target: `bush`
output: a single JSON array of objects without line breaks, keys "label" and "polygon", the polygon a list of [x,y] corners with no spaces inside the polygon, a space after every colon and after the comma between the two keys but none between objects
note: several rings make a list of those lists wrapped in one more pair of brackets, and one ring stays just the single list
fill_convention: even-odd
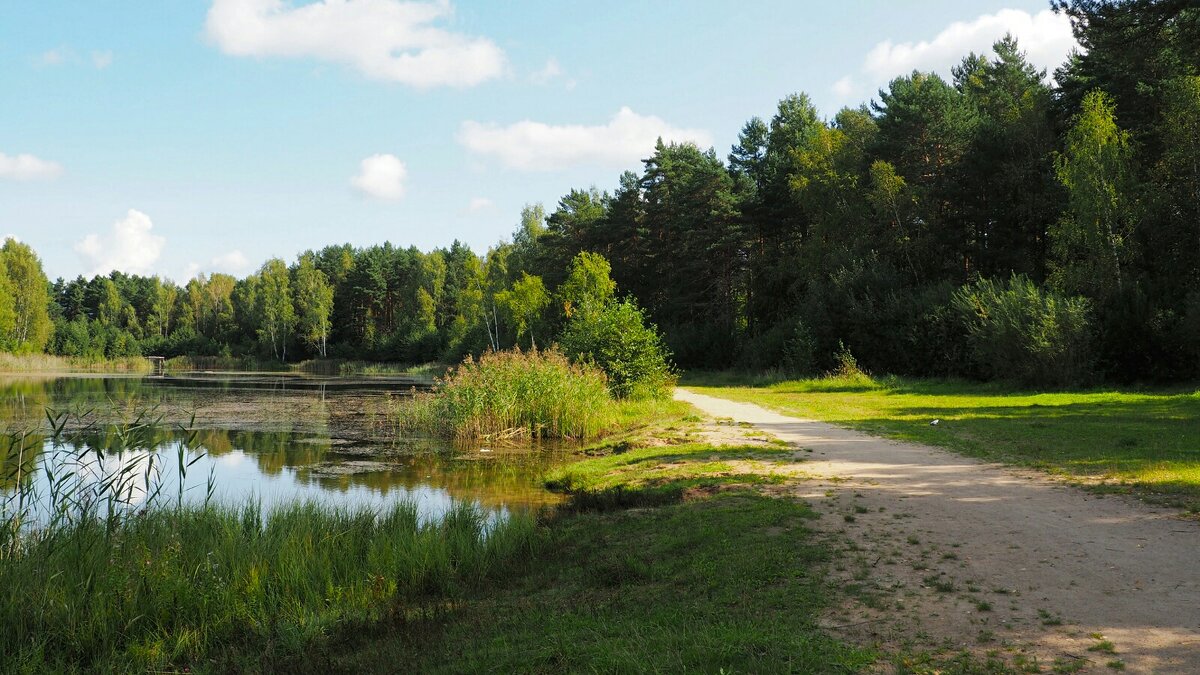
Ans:
[{"label": "bush", "polygon": [[420,393],[394,409],[395,421],[400,430],[412,429],[460,439],[482,438],[541,437],[585,439],[598,436],[611,424],[615,411],[605,374],[597,367],[585,364],[572,364],[558,351],[515,350],[485,353],[477,361],[469,357],[441,381],[434,392]]},{"label": "bush", "polygon": [[1092,377],[1093,363],[1088,301],[1080,297],[1064,297],[1038,287],[1024,275],[1015,275],[1007,282],[985,279],[962,287],[953,296],[952,303],[965,327],[971,354],[984,378],[1014,380],[1022,384],[1060,386],[1083,383]]},{"label": "bush", "polygon": [[675,380],[669,360],[668,351],[654,326],[646,322],[643,312],[630,300],[609,303],[592,311],[578,312],[569,320],[560,338],[559,345],[574,361],[595,364],[607,374],[613,395],[624,398],[641,398],[666,396]]}]

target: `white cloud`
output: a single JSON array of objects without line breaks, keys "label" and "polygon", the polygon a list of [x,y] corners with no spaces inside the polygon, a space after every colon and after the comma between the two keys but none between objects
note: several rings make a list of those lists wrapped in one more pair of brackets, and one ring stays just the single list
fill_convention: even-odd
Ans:
[{"label": "white cloud", "polygon": [[556,78],[561,76],[565,73],[555,57],[548,60],[543,68],[531,74],[529,80],[535,84],[542,85],[547,84]]},{"label": "white cloud", "polygon": [[326,0],[298,5],[282,0],[214,0],[206,19],[206,33],[225,54],[240,56],[308,57],[350,65],[369,77],[420,87],[444,86],[472,86],[506,73],[505,53],[489,39],[452,32],[433,25],[452,16],[453,9],[448,0],[422,1],[380,0]]},{"label": "white cloud", "polygon": [[[877,43],[867,54],[860,70],[873,87],[885,86],[894,77],[910,74],[913,70],[930,71],[946,74],[970,52],[990,55],[992,45],[1006,34],[1012,34],[1031,63],[1050,72],[1064,61],[1071,50],[1077,47],[1068,17],[1046,10],[1033,14],[1021,10],[1003,9],[993,14],[985,14],[971,21],[951,23],[930,41],[896,43],[890,40]],[[847,91],[852,81],[848,75],[833,86],[836,94]]]},{"label": "white cloud", "polygon": [[657,116],[641,116],[624,106],[607,124],[594,126],[574,125],[553,125],[527,120],[506,126],[468,121],[462,124],[457,137],[459,142],[471,152],[496,159],[507,167],[525,170],[551,170],[583,165],[621,168],[632,164],[649,155],[660,137],[666,142],[693,142],[702,147],[712,145],[711,136],[703,130],[674,128]]},{"label": "white cloud", "polygon": [[91,265],[90,275],[106,274],[114,270],[137,274],[149,274],[154,264],[158,261],[166,242],[164,237],[152,234],[153,225],[148,215],[131,208],[125,218],[114,223],[111,232],[105,236],[90,234],[76,244],[75,250],[87,264]]},{"label": "white cloud", "polygon": [[96,69],[101,70],[106,68],[112,64],[113,59],[113,55],[111,51],[92,51],[91,56],[92,64]]},{"label": "white cloud", "polygon": [[857,90],[857,86],[852,76],[846,75],[833,84],[832,90],[839,100],[844,102],[850,99]]},{"label": "white cloud", "polygon": [[41,159],[29,154],[19,154],[12,157],[0,152],[0,179],[26,180],[49,179],[57,178],[64,172],[61,165],[55,162]]},{"label": "white cloud", "polygon": [[494,203],[491,199],[484,197],[475,197],[470,199],[466,210],[470,213],[475,213],[493,208]]},{"label": "white cloud", "polygon": [[37,59],[39,64],[45,66],[54,66],[62,64],[73,57],[73,53],[68,47],[57,47],[41,54]]},{"label": "white cloud", "polygon": [[236,276],[248,270],[250,264],[246,256],[239,250],[235,249],[227,253],[214,257],[211,261],[211,267],[216,271],[231,274]]},{"label": "white cloud", "polygon": [[359,174],[351,178],[351,184],[362,193],[375,198],[390,200],[402,199],[406,191],[407,167],[400,159],[390,154],[376,154],[362,160]]}]

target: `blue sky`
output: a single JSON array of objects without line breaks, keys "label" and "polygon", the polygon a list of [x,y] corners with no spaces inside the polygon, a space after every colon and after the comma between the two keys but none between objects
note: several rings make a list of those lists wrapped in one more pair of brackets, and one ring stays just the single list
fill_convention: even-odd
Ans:
[{"label": "blue sky", "polygon": [[480,252],[512,232],[523,204],[542,201],[549,208],[572,187],[613,188],[622,169],[637,169],[658,135],[714,145],[723,157],[747,118],[770,115],[778,99],[791,92],[806,91],[826,114],[869,99],[890,77],[917,68],[944,72],[968,51],[983,49],[1007,30],[1016,33],[1036,64],[1053,67],[1073,45],[1064,19],[1047,13],[1045,0],[866,2],[743,1],[619,2],[528,1],[519,3],[370,0],[161,0],[147,4],[116,0],[0,3],[0,182],[0,236],[13,235],[37,249],[51,278],[120,270],[185,280],[197,272],[249,273],[272,255],[291,260],[301,251],[332,243],[416,245],[424,249],[463,240]]}]

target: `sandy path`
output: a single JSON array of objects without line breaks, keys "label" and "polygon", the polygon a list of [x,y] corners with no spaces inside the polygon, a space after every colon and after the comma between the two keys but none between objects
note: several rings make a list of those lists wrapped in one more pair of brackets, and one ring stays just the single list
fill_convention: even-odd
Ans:
[{"label": "sandy path", "polygon": [[[854,542],[848,550],[863,563],[858,578],[894,592],[875,613],[864,607],[846,623],[873,627],[850,637],[903,644],[897,634],[924,635],[950,649],[995,650],[1035,657],[1047,670],[1053,660],[1084,666],[1085,671],[1110,672],[1106,664],[1119,658],[1127,672],[1200,673],[1200,524],[1120,497],[1099,497],[1029,472],[1008,469],[926,446],[890,441],[823,423],[785,416],[752,404],[732,402],[679,389],[675,396],[711,415],[748,423],[802,449],[804,472],[813,478],[794,489],[822,512],[824,528],[846,533]],[[1117,654],[1106,653],[1095,633],[1112,642]],[[954,587],[933,590],[935,576]]]}]

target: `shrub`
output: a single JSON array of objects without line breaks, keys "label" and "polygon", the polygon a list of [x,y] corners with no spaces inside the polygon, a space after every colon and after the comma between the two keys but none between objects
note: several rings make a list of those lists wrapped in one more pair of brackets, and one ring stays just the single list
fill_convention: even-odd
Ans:
[{"label": "shrub", "polygon": [[675,379],[669,360],[668,352],[654,325],[648,324],[642,311],[630,300],[609,303],[592,311],[576,312],[568,322],[560,338],[559,345],[574,361],[595,364],[607,374],[613,395],[624,398],[660,397],[666,395]]},{"label": "shrub", "polygon": [[954,295],[952,304],[964,324],[973,359],[985,378],[1017,380],[1020,384],[1061,386],[1082,383],[1091,377],[1093,362],[1090,345],[1089,303],[1082,297],[1064,297],[1048,290],[1041,290],[1024,275],[1015,275],[1007,282],[984,279],[962,287]]}]

